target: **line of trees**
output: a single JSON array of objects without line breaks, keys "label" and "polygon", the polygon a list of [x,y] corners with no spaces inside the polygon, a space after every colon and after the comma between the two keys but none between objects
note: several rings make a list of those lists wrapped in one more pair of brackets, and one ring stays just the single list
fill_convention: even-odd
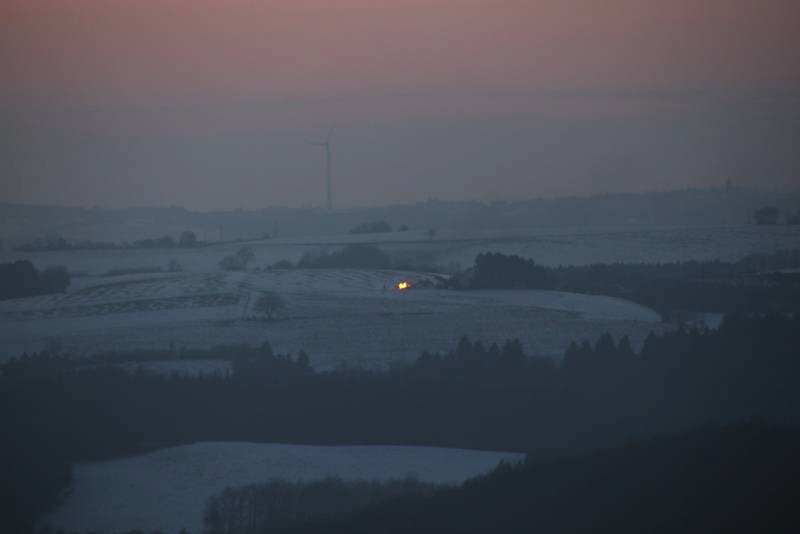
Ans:
[{"label": "line of trees", "polygon": [[116,243],[85,240],[69,240],[59,236],[50,236],[42,238],[37,238],[30,242],[16,246],[13,250],[25,252],[73,250],[96,250],[127,249],[131,248],[138,249],[167,248],[188,248],[206,245],[203,241],[198,240],[195,232],[186,230],[180,233],[177,239],[168,235],[156,238],[147,238],[130,242]]}]

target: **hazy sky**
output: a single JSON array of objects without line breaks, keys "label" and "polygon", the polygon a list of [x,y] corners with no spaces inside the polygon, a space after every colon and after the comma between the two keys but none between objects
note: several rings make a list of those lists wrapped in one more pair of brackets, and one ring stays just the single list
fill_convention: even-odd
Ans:
[{"label": "hazy sky", "polygon": [[0,200],[112,206],[179,204],[194,208],[255,208],[267,205],[324,204],[323,153],[310,144],[334,126],[334,195],[337,206],[407,202],[434,196],[449,199],[497,199],[715,185],[727,180],[769,188],[797,187],[800,176],[800,1],[784,0],[2,0],[0,8]]}]

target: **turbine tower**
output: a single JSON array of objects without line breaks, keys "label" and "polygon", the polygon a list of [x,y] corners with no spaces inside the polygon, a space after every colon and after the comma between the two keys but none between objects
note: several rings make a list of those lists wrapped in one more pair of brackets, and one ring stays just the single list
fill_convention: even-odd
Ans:
[{"label": "turbine tower", "polygon": [[315,146],[319,146],[325,148],[326,160],[327,192],[327,207],[328,211],[332,211],[332,186],[331,182],[332,168],[331,145],[331,138],[333,131],[333,127],[329,130],[325,142],[314,143]]}]

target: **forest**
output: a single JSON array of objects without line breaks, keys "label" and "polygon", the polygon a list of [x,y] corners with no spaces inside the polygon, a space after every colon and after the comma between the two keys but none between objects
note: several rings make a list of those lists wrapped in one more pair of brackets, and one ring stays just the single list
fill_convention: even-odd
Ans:
[{"label": "forest", "polygon": [[[341,518],[323,517],[267,532],[284,534],[387,533],[398,534],[424,532],[453,533],[495,532],[512,533],[540,532],[550,534],[585,532],[624,533],[793,532],[800,521],[800,514],[793,496],[800,492],[800,433],[797,428],[755,422],[724,426],[708,426],[696,431],[630,442],[616,447],[554,457],[530,456],[522,466],[502,464],[492,473],[469,481],[459,488],[441,489],[431,496],[411,495],[364,507]],[[231,534],[266,533],[267,530],[227,530]]]},{"label": "forest", "polygon": [[274,354],[267,342],[261,347],[235,349],[230,373],[201,376],[158,375],[141,369],[131,372],[101,358],[90,362],[70,354],[42,353],[18,357],[3,365],[0,380],[0,412],[4,493],[14,496],[6,500],[1,516],[19,532],[26,532],[69,483],[71,463],[110,458],[196,441],[248,441],[317,444],[406,444],[514,451],[543,455],[611,446],[632,438],[689,430],[705,424],[738,422],[758,418],[795,425],[800,419],[800,389],[795,371],[800,334],[800,318],[775,314],[727,317],[718,330],[681,330],[649,336],[640,351],[634,351],[627,339],[616,340],[609,336],[569,347],[560,361],[526,354],[519,342],[511,340],[498,347],[463,338],[454,349],[445,353],[423,353],[413,364],[383,372],[353,369],[319,372],[309,366],[307,355]]}]

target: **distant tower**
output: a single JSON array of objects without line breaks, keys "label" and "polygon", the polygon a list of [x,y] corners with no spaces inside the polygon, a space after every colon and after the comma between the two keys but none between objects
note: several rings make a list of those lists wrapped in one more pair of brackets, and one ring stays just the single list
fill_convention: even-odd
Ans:
[{"label": "distant tower", "polygon": [[330,142],[333,129],[330,129],[325,141],[320,143],[314,143],[315,146],[319,146],[325,148],[326,160],[327,195],[327,207],[328,211],[332,211],[332,186],[331,182],[332,168],[331,144]]}]

